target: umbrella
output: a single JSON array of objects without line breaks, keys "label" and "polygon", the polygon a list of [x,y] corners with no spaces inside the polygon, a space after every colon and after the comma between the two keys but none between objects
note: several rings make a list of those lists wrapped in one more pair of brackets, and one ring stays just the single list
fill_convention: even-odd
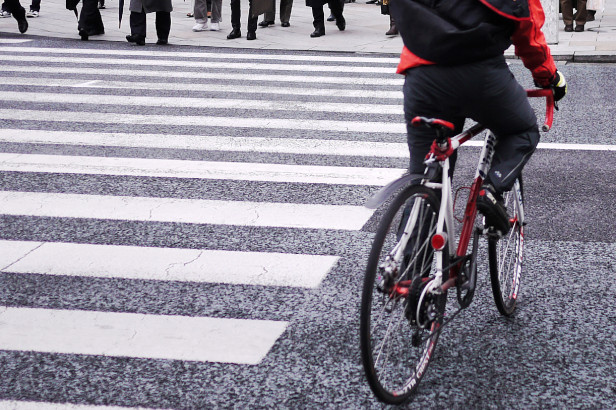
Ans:
[{"label": "umbrella", "polygon": [[121,28],[121,23],[123,15],[124,1],[125,0],[119,0],[119,28]]}]

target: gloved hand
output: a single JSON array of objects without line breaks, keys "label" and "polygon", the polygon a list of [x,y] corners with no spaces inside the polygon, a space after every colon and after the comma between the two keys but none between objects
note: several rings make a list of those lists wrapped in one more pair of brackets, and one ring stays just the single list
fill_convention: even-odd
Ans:
[{"label": "gloved hand", "polygon": [[556,102],[563,98],[566,94],[568,90],[568,86],[566,80],[564,76],[561,72],[557,70],[549,86],[554,90],[554,98]]},{"label": "gloved hand", "polygon": [[554,97],[555,101],[558,101],[564,97],[568,91],[568,87],[564,76],[561,72],[557,70],[551,80],[547,84],[541,83],[537,80],[535,80],[535,86],[546,89],[551,87],[554,93]]}]

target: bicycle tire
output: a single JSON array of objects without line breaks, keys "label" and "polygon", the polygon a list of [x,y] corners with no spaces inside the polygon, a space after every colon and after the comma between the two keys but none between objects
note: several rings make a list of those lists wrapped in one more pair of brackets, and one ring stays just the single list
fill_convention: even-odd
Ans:
[{"label": "bicycle tire", "polygon": [[[436,312],[436,318],[431,321],[425,320],[429,328],[422,331],[413,317],[417,309],[410,308],[415,296],[392,298],[383,290],[384,284],[382,264],[401,236],[400,227],[404,227],[409,214],[407,204],[417,202],[419,211],[416,220],[417,225],[430,227],[417,234],[407,247],[408,255],[404,258],[408,269],[400,268],[393,279],[398,283],[402,280],[421,283],[416,276],[430,278],[434,273],[434,266],[430,241],[437,219],[440,200],[434,191],[421,186],[411,186],[402,191],[392,202],[384,214],[378,226],[370,254],[364,279],[360,316],[360,346],[363,365],[367,379],[372,391],[379,400],[391,404],[400,404],[407,400],[416,390],[427,369],[439,336],[447,297],[446,293],[436,297],[429,295],[431,312]],[[411,335],[422,335],[413,344]],[[409,295],[417,288],[409,287]]]},{"label": "bicycle tire", "polygon": [[503,197],[512,226],[508,233],[501,238],[489,237],[488,242],[489,268],[494,299],[498,310],[503,316],[511,316],[516,308],[523,265],[524,227],[523,186],[521,177],[519,177],[511,190],[503,194]]}]

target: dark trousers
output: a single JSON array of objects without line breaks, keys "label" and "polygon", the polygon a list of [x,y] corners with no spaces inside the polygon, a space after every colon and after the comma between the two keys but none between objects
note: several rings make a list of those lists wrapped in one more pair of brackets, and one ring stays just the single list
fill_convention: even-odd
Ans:
[{"label": "dark trousers", "polygon": [[[241,4],[240,0],[231,0],[231,20],[232,28],[239,30],[241,27]],[[258,16],[252,17],[252,0],[249,0],[249,6],[248,27],[247,25],[248,32],[256,32],[258,20]]]},{"label": "dark trousers", "polygon": [[[560,0],[560,4],[562,13],[563,21],[565,25],[573,25],[573,0]],[[576,11],[577,9],[577,14],[575,19],[576,25],[581,25],[582,27],[585,23],[587,18],[587,0],[577,0]]]},{"label": "dark trousers", "polygon": [[20,4],[19,0],[5,0],[3,4],[3,10],[4,10],[12,14],[13,17],[17,20],[23,20],[25,17],[25,10]]},{"label": "dark trousers", "polygon": [[[163,40],[168,40],[171,24],[171,17],[169,12],[159,11],[161,12],[156,12],[156,17],[155,22],[158,39]],[[146,35],[146,14],[142,9],[142,12],[131,12],[130,17],[131,34],[134,36],[138,36],[145,39]]]},{"label": "dark trousers", "polygon": [[[325,19],[323,9],[323,5],[319,6],[312,6],[313,21],[313,25],[315,29],[324,31],[325,27]],[[343,18],[342,14],[343,10],[343,2],[339,0],[329,0],[327,3],[333,16],[337,19]]]},{"label": "dark trousers", "polygon": [[40,11],[40,6],[41,0],[32,0],[32,2],[30,6],[30,10],[36,11]]},{"label": "dark trousers", "polygon": [[[293,4],[293,0],[280,0],[280,19],[281,23],[288,23],[290,19]],[[276,12],[275,7],[275,2],[274,4],[274,8],[271,10],[264,13],[264,21],[275,21]]]},{"label": "dark trousers", "polygon": [[102,19],[100,12],[98,8],[98,0],[82,0],[82,4],[83,4],[79,18],[78,26],[79,30],[85,30],[88,35],[95,35],[104,33],[104,27]]},{"label": "dark trousers", "polygon": [[406,74],[404,89],[404,107],[410,158],[410,173],[422,175],[425,168],[423,162],[435,137],[435,131],[424,127],[415,128],[409,124],[416,115],[438,118],[454,123],[457,133],[462,130],[465,118],[470,118],[484,125],[494,132],[497,138],[497,144],[487,182],[492,183],[497,191],[502,192],[510,189],[539,142],[539,133],[535,113],[530,105],[525,91],[517,82],[507,66],[503,55],[479,62],[455,66],[426,65],[409,69]]}]

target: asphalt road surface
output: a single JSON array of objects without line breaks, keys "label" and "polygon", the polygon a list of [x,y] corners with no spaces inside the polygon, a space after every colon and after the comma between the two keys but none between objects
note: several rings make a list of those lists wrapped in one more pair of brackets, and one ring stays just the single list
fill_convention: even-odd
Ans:
[{"label": "asphalt road surface", "polygon": [[[403,78],[395,74],[396,56],[209,49],[205,47],[135,48],[128,44],[36,39],[24,42],[0,42],[0,403],[0,408],[82,408],[62,404],[154,408],[381,408],[365,382],[359,355],[358,314],[363,273],[377,215],[361,205],[383,185],[403,172],[407,164],[401,90]],[[484,264],[474,303],[445,329],[426,377],[408,408],[615,408],[616,272],[615,186],[616,160],[614,133],[616,68],[612,65],[558,64],[571,89],[524,174],[528,219],[524,273],[518,311],[512,319],[501,318],[494,305]],[[463,148],[454,183],[462,185],[472,176],[478,147]],[[530,76],[518,61],[511,61],[511,70],[526,88],[532,87]]]}]

